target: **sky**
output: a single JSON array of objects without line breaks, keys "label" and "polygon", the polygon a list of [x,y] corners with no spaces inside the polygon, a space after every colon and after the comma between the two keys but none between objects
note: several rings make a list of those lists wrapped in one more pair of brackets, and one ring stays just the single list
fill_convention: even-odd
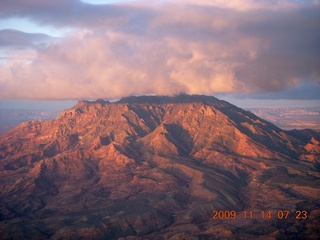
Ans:
[{"label": "sky", "polygon": [[71,105],[79,99],[117,99],[125,96],[146,94],[167,95],[175,95],[181,93],[213,95],[237,105],[245,104],[278,103],[313,105],[320,105],[320,0],[135,0],[127,1],[105,0],[2,0],[0,4],[0,108],[18,105],[22,107],[34,104],[41,104],[56,100],[62,107]]}]

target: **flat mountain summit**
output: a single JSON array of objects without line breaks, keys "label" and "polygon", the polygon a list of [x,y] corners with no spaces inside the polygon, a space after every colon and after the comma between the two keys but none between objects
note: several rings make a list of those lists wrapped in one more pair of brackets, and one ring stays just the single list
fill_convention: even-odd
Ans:
[{"label": "flat mountain summit", "polygon": [[55,120],[43,121],[32,121],[21,124],[0,137],[0,233],[3,239],[229,239],[268,238],[281,239],[289,237],[319,239],[320,173],[320,134],[314,130],[285,131],[245,110],[211,96],[193,95],[180,95],[175,97],[161,96],[144,96],[123,98],[117,102],[97,101],[81,101],[72,108],[64,111]]}]

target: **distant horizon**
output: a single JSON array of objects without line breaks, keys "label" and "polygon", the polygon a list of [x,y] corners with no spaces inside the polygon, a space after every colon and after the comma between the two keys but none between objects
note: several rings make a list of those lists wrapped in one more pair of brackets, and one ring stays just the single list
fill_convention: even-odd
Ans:
[{"label": "distant horizon", "polygon": [[[267,107],[320,107],[320,100],[307,100],[285,99],[258,99],[238,98],[230,96],[222,95],[219,94],[215,95],[209,95],[217,98],[228,102],[241,108]],[[100,98],[95,99],[88,99],[66,100],[42,100],[20,99],[12,99],[0,100],[0,110],[63,110],[71,108],[75,105],[80,101],[85,100],[94,101]],[[111,99],[103,98],[103,100],[114,101],[120,100],[120,98],[115,99]]]}]

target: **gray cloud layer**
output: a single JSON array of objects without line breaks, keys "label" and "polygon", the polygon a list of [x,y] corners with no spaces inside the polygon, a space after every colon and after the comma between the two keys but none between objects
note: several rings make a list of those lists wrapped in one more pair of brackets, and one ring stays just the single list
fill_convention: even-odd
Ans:
[{"label": "gray cloud layer", "polygon": [[[58,27],[74,28],[73,33],[40,49],[31,44],[24,44],[24,48],[34,51],[27,61],[12,57],[0,66],[0,98],[68,99],[83,98],[115,98],[135,94],[175,94],[183,92],[195,94],[209,94],[221,92],[263,93],[284,91],[302,85],[313,86],[318,89],[320,84],[320,8],[318,3],[298,4],[291,1],[218,0],[212,1],[184,1],[140,2],[112,5],[91,5],[76,1],[57,1],[21,1],[7,1],[0,5],[0,18],[17,17],[29,18],[38,23]],[[0,31],[0,46],[20,44],[22,39],[3,39],[4,31]],[[24,38],[26,43],[31,43],[43,35],[19,34]],[[313,93],[309,98],[315,98]]]},{"label": "gray cloud layer", "polygon": [[37,33],[24,33],[24,32],[12,29],[7,29],[3,30],[0,30],[0,48],[13,47],[20,47],[24,48],[28,47],[35,48],[40,45],[53,39],[53,38],[45,34]]}]

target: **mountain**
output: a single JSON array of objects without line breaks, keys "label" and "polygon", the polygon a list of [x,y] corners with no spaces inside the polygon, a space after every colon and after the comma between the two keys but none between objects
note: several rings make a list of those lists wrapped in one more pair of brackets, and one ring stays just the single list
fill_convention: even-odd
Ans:
[{"label": "mountain", "polygon": [[247,111],[213,97],[194,95],[180,95],[175,97],[159,96],[128,97],[115,102],[99,100],[93,102],[81,101],[71,109],[63,111],[55,120],[43,121],[32,121],[19,125],[0,137],[0,234],[3,239],[199,239],[281,239],[294,238],[319,239],[320,211],[320,133],[310,130],[285,131]]}]

